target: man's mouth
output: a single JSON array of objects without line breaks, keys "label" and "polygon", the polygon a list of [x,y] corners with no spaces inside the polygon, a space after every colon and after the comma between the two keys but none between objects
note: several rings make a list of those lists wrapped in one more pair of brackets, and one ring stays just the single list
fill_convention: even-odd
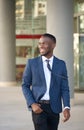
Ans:
[{"label": "man's mouth", "polygon": [[45,49],[40,49],[40,53],[44,53],[45,51]]}]

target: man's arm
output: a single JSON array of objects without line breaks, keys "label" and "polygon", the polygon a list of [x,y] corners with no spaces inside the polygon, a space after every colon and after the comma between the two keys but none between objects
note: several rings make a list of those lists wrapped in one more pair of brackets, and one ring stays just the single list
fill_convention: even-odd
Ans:
[{"label": "man's arm", "polygon": [[[62,96],[64,107],[63,111],[63,115],[64,117],[63,122],[66,122],[70,117],[70,93],[69,89],[68,78],[64,79],[62,81]],[[65,77],[69,77],[67,75],[67,70],[65,62],[64,64],[63,70],[63,74]]]},{"label": "man's arm", "polygon": [[32,60],[28,60],[28,61],[25,68],[22,79],[22,90],[26,100],[28,107],[31,107],[32,104],[36,102],[35,101],[32,94],[32,90],[30,88],[32,84],[32,74],[30,62]]}]

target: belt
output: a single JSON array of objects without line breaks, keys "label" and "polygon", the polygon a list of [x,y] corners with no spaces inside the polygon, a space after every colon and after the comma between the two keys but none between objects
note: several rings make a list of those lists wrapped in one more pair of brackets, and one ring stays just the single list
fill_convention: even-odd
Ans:
[{"label": "belt", "polygon": [[50,100],[40,100],[39,103],[46,104],[50,104]]}]

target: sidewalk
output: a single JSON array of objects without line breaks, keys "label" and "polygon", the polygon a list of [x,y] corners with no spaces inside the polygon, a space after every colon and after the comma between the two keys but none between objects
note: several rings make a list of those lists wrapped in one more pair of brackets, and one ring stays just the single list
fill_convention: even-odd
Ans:
[{"label": "sidewalk", "polygon": [[[0,87],[0,130],[34,130],[31,117],[31,111],[30,113],[27,109],[26,103],[21,90],[21,87]],[[64,123],[60,120],[59,130],[83,130],[84,128],[84,93],[75,93],[75,99],[74,97],[75,104],[76,105],[72,106],[71,111],[71,117],[69,121],[65,123]],[[61,118],[62,120],[62,116],[61,114]]]}]

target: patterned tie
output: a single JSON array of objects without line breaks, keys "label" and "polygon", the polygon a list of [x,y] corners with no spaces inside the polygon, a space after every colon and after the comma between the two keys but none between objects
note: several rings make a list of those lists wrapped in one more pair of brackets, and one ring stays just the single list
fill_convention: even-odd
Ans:
[{"label": "patterned tie", "polygon": [[46,60],[47,64],[47,69],[48,67],[49,71],[52,71],[51,66],[50,68],[49,60]]}]

